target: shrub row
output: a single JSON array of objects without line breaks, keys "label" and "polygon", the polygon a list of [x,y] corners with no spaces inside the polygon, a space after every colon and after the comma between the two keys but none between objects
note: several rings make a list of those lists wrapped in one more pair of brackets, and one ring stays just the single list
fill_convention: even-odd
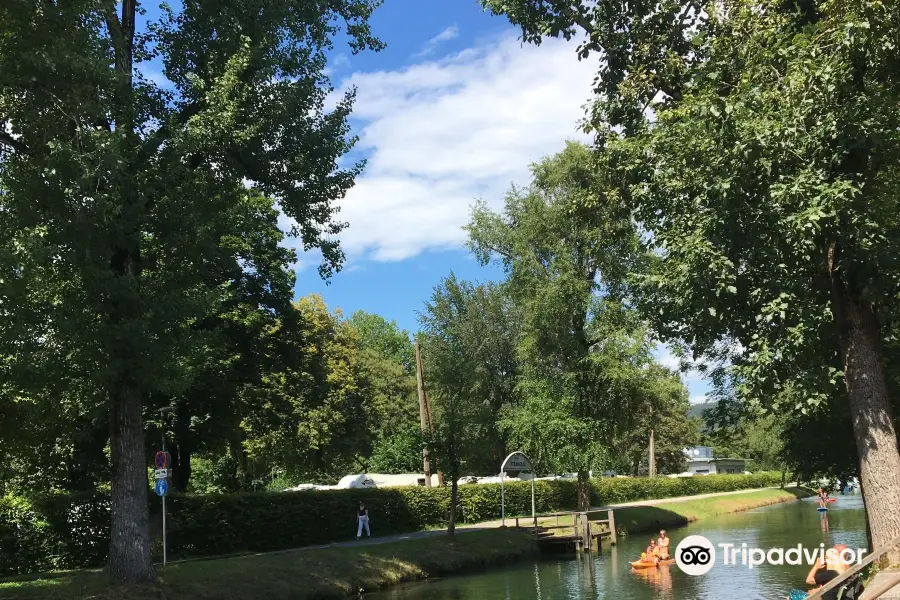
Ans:
[{"label": "shrub row", "polygon": [[[383,489],[193,495],[172,495],[167,500],[168,548],[171,559],[245,552],[269,551],[352,539],[355,534],[355,506],[361,500],[369,507],[374,535],[412,532],[446,524],[449,514],[449,488],[404,487]],[[0,497],[0,575],[6,576],[51,569],[68,569],[103,565],[107,557],[109,538],[109,496],[83,493],[28,498]],[[685,478],[623,478],[591,480],[592,505],[596,506],[640,500],[774,486],[780,484],[781,474],[765,473],[754,475],[726,475]],[[499,519],[501,491],[499,484],[460,485],[461,522],[475,522]],[[577,504],[577,483],[571,480],[539,481],[535,483],[535,505],[538,512],[573,510]],[[515,481],[506,485],[506,515],[528,515],[531,510],[530,483]],[[159,499],[152,495],[150,510],[154,523],[159,521]]]}]

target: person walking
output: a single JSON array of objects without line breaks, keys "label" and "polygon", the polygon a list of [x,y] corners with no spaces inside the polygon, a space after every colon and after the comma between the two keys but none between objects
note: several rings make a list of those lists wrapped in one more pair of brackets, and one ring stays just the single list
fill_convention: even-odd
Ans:
[{"label": "person walking", "polygon": [[360,541],[364,527],[368,538],[371,537],[369,522],[369,514],[366,505],[360,501],[357,516],[357,530],[356,539]]}]

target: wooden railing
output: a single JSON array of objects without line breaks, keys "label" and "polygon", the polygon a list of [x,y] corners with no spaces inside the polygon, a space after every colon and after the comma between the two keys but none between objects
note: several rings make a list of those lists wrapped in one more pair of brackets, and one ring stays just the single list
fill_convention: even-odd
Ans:
[{"label": "wooden railing", "polygon": [[[822,587],[807,596],[806,600],[819,600],[826,593],[839,587],[853,577],[861,573],[864,569],[878,560],[886,553],[900,545],[900,536],[897,536],[887,544],[875,550],[859,563]],[[900,583],[900,573],[898,575],[886,581],[882,584],[865,590],[860,599],[875,600]]]},{"label": "wooden railing", "polygon": [[[576,538],[586,552],[593,546],[593,540],[609,535],[611,545],[616,545],[617,541],[614,513],[612,509],[602,511],[549,513],[530,517],[515,517],[516,528],[521,528],[523,520],[532,525],[537,536],[538,528],[549,530],[572,529],[571,537]],[[593,524],[601,525],[606,524],[609,530],[595,533],[592,527]],[[560,517],[572,517],[572,524],[560,525]],[[544,521],[556,518],[556,525],[539,525],[539,520]],[[592,518],[603,512],[607,513],[607,519]]]}]

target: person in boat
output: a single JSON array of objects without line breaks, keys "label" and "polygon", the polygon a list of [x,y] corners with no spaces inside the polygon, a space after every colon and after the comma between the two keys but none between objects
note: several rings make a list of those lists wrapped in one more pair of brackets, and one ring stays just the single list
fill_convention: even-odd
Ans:
[{"label": "person in boat", "polygon": [[659,550],[655,540],[651,538],[650,540],[650,544],[645,551],[641,556],[641,562],[648,562],[659,563]]},{"label": "person in boat", "polygon": [[665,530],[661,530],[656,545],[657,545],[659,560],[666,560],[670,558],[669,553],[669,547],[670,541],[667,535]]}]

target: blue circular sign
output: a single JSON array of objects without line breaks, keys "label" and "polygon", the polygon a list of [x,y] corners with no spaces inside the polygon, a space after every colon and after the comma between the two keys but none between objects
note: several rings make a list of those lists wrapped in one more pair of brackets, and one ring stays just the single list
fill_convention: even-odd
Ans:
[{"label": "blue circular sign", "polygon": [[162,479],[156,481],[155,490],[158,496],[165,496],[168,488],[168,484],[166,480]]}]

